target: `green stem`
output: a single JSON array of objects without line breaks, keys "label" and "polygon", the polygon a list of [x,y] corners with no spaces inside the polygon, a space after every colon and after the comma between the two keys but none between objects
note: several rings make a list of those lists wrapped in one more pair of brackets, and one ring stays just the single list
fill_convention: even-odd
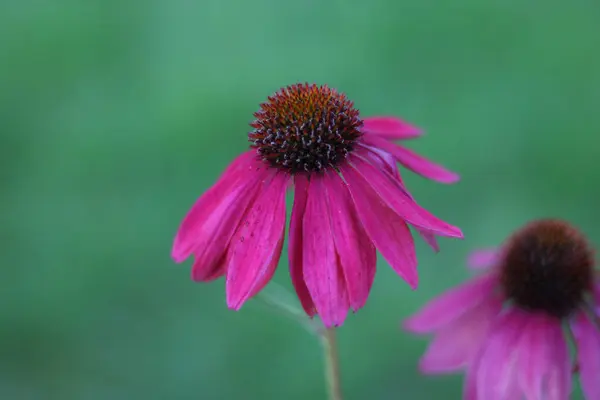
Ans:
[{"label": "green stem", "polygon": [[335,328],[326,329],[321,335],[324,353],[325,368],[327,391],[328,389],[328,400],[342,400],[342,391],[340,377],[340,368],[336,341]]}]

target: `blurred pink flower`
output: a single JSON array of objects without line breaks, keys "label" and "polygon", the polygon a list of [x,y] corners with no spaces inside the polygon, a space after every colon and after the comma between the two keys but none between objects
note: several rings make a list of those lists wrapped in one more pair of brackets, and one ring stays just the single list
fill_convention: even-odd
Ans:
[{"label": "blurred pink flower", "polygon": [[177,263],[193,255],[192,280],[208,282],[225,274],[227,305],[237,310],[268,283],[276,269],[283,245],[286,219],[286,190],[293,184],[295,190],[289,231],[289,261],[291,278],[304,309],[310,317],[318,313],[327,327],[342,324],[349,309],[357,310],[365,304],[375,275],[377,248],[392,267],[414,289],[417,285],[417,262],[413,240],[407,223],[413,225],[433,248],[438,248],[434,236],[462,237],[461,230],[440,220],[418,205],[402,184],[395,161],[426,177],[445,183],[457,181],[457,175],[389,141],[419,136],[418,129],[394,117],[360,118],[358,112],[344,95],[326,86],[299,84],[281,89],[261,105],[249,135],[251,149],[237,157],[214,185],[198,199],[181,224],[174,241],[172,256]]},{"label": "blurred pink flower", "polygon": [[501,249],[495,252],[488,250],[476,252],[468,258],[472,268],[485,272],[470,281],[446,292],[433,300],[416,314],[405,321],[405,329],[418,334],[434,334],[434,339],[420,362],[420,369],[426,374],[447,373],[466,370],[464,400],[510,400],[515,399],[544,400],[564,400],[570,397],[573,368],[569,355],[566,335],[563,331],[563,324],[568,324],[575,339],[581,383],[587,399],[600,399],[600,329],[595,309],[600,299],[600,287],[595,276],[593,253],[582,234],[565,222],[556,220],[540,220],[530,224],[514,234]]}]

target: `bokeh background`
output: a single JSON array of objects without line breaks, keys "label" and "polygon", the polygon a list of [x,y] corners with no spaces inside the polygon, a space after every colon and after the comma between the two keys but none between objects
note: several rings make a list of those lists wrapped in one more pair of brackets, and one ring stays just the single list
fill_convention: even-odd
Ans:
[{"label": "bokeh background", "polygon": [[[310,1],[150,0],[4,1],[0,5],[0,297],[0,399],[325,399],[320,343],[294,322],[251,300],[239,313],[226,309],[222,280],[204,286],[189,280],[190,263],[175,265],[169,256],[172,239],[182,217],[197,197],[210,186],[235,155],[247,148],[248,124],[261,101],[282,86],[300,81],[326,83],[347,93],[364,115],[396,114],[427,130],[426,136],[407,145],[461,173],[463,181],[449,187],[406,174],[407,184],[418,200],[437,215],[464,228],[466,240],[442,240],[438,255],[419,242],[421,285],[414,293],[382,260],[368,306],[349,318],[338,334],[346,399],[460,399],[461,376],[421,377],[415,367],[427,341],[400,331],[400,321],[436,294],[468,277],[463,262],[470,249],[497,245],[508,233],[530,219],[545,216],[564,217],[576,224],[600,247],[598,187],[600,179],[600,3],[589,0],[531,2],[513,1],[342,0]],[[290,288],[285,255],[274,281]]]}]

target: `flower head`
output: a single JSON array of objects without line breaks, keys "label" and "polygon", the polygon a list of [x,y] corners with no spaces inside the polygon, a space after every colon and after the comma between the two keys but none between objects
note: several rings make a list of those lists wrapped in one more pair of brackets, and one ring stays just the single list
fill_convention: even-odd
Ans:
[{"label": "flower head", "polygon": [[600,299],[600,283],[595,279],[593,251],[583,235],[567,222],[556,220],[541,220],[530,223],[512,235],[500,249],[476,252],[470,258],[471,267],[485,272],[470,281],[441,295],[405,322],[405,328],[418,334],[432,333],[436,336],[419,364],[424,373],[444,373],[466,370],[465,399],[472,400],[531,399],[565,400],[569,398],[573,368],[569,355],[564,326],[571,330],[577,347],[578,366],[584,392],[589,399],[600,399],[600,330],[596,308]]},{"label": "flower head", "polygon": [[365,304],[375,275],[376,247],[398,274],[414,288],[417,284],[417,263],[412,236],[407,224],[414,226],[432,247],[437,248],[435,236],[463,237],[459,229],[437,218],[418,205],[403,185],[395,161],[429,178],[448,183],[457,180],[457,175],[389,141],[417,136],[419,130],[394,117],[361,118],[358,111],[344,95],[326,86],[298,84],[281,89],[260,106],[249,134],[251,149],[237,157],[214,185],[198,199],[181,224],[173,244],[172,257],[180,263],[193,254],[192,280],[209,281],[225,275],[227,304],[230,308],[239,309],[245,301],[260,291],[272,277],[279,260],[284,239],[286,216],[285,191],[293,184],[294,200],[289,231],[289,258],[291,278],[304,309],[309,316],[319,314],[326,326],[342,325],[349,309],[357,310]]}]

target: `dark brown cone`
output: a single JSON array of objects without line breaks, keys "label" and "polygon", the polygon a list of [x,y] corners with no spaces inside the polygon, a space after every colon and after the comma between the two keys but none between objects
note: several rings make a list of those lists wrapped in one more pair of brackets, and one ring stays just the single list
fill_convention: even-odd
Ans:
[{"label": "dark brown cone", "polygon": [[586,292],[592,289],[594,278],[594,262],[593,251],[583,234],[565,221],[545,219],[530,223],[512,235],[504,247],[500,265],[501,271],[501,280],[506,296],[521,308],[532,311],[544,311],[551,315],[562,318],[569,315],[582,303]]},{"label": "dark brown cone", "polygon": [[261,158],[273,166],[291,173],[302,172],[317,172],[328,167],[334,167],[344,160],[354,148],[355,142],[362,134],[360,130],[363,124],[358,112],[344,95],[324,85],[320,86],[312,84],[295,84],[282,89],[269,98],[254,115],[256,119],[251,125],[254,129],[249,135],[249,139]]}]

